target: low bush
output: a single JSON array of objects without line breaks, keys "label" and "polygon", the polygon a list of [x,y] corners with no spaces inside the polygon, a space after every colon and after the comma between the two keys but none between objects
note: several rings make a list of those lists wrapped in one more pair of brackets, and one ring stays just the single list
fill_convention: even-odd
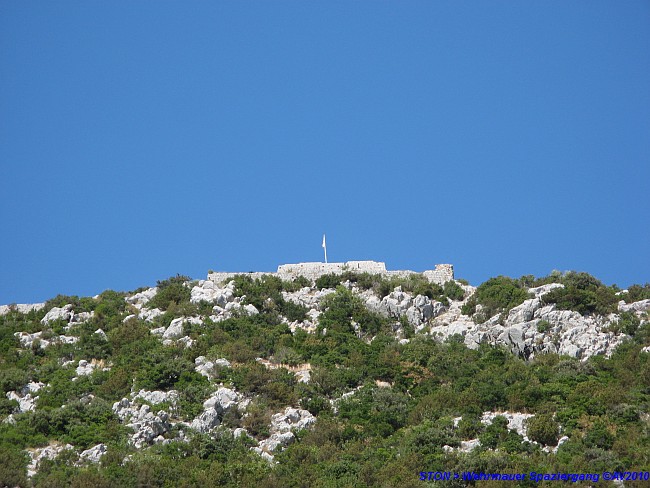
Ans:
[{"label": "low bush", "polygon": [[499,276],[490,279],[480,285],[472,297],[462,308],[462,313],[469,315],[476,313],[476,306],[481,304],[481,321],[486,320],[498,313],[502,313],[506,314],[509,310],[522,303],[528,298],[528,294],[527,290],[523,288],[520,282],[511,278],[503,276]]},{"label": "low bush", "polygon": [[624,299],[627,303],[631,303],[636,302],[641,300],[650,299],[650,283],[646,283],[645,285],[634,284],[627,288],[628,292],[621,295],[620,298]]},{"label": "low bush", "polygon": [[556,446],[558,441],[559,431],[559,425],[552,414],[537,414],[526,421],[528,437],[532,440],[544,445],[551,446]]},{"label": "low bush", "polygon": [[174,277],[171,277],[165,280],[159,281],[157,283],[158,290],[156,294],[149,302],[147,306],[150,308],[158,308],[165,311],[169,308],[171,304],[179,305],[183,303],[189,303],[191,295],[191,289],[185,284],[190,281],[189,277],[178,274]]},{"label": "low bush", "polygon": [[604,315],[611,313],[616,312],[619,299],[616,293],[616,289],[612,287],[607,287],[594,277],[585,272],[568,272],[562,276],[560,282],[565,285],[563,288],[556,288],[542,296],[542,303],[547,304],[554,303],[558,309],[576,311],[583,315],[591,314]]}]

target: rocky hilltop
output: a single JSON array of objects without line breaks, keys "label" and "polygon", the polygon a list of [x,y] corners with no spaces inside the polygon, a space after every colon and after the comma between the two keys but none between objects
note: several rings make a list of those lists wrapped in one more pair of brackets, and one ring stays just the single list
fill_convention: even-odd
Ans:
[{"label": "rocky hilltop", "polygon": [[[576,388],[595,374],[591,357],[611,358],[619,350],[637,346],[634,358],[646,365],[650,344],[648,329],[649,285],[622,290],[610,288],[584,273],[555,274],[548,277],[495,278],[477,287],[455,280],[452,265],[439,265],[429,272],[387,271],[383,262],[355,261],[346,263],[306,263],[279,266],[277,273],[209,273],[204,281],[178,276],[130,293],[108,291],[92,298],[58,297],[43,304],[0,306],[2,338],[2,433],[7,439],[19,436],[13,451],[27,453],[24,463],[16,453],[3,473],[16,485],[36,484],[65,469],[83,473],[112,453],[111,462],[142,467],[150,455],[166,456],[157,446],[194,451],[197,442],[223,446],[239,456],[255,456],[270,469],[288,459],[279,454],[322,425],[338,425],[340,429],[352,428],[349,439],[399,436],[402,429],[419,429],[434,418],[446,425],[446,434],[435,442],[440,456],[467,455],[502,445],[485,434],[500,428],[527,451],[552,455],[575,434],[576,443],[591,431],[576,424],[579,415],[605,415],[588,409],[569,415],[560,400],[546,401],[537,373],[529,372],[523,389],[537,388],[536,401],[519,399],[514,376],[509,384],[482,377],[481,369],[465,369],[457,361],[479,362],[500,350],[497,362],[506,372],[515,367],[532,372],[537,364],[563,364]],[[450,401],[435,414],[426,413],[426,401],[437,405],[441,394],[462,396],[493,382],[498,393],[494,399]],[[377,425],[364,418],[361,405],[369,411],[381,404],[394,416]],[[623,402],[617,408],[632,409],[637,422],[647,418],[647,389],[635,406]],[[553,425],[550,434],[533,421],[536,416]],[[450,362],[447,368],[439,368],[433,359]],[[569,392],[551,394],[568,399]],[[384,429],[369,435],[364,429]]]}]

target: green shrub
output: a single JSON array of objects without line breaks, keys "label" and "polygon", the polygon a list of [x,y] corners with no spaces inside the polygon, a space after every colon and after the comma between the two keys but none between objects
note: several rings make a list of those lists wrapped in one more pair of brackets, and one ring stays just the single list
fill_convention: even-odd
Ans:
[{"label": "green shrub", "polygon": [[283,299],[282,292],[285,285],[280,278],[270,275],[265,275],[260,278],[254,279],[247,275],[238,275],[234,277],[235,285],[235,294],[240,297],[245,297],[245,303],[254,305],[260,312],[273,315],[281,314],[291,321],[301,321],[306,319],[308,308]]},{"label": "green shrub", "polygon": [[75,313],[93,311],[97,305],[97,301],[90,297],[67,296],[59,294],[55,297],[47,301],[46,302],[43,310],[48,311],[55,306],[60,308],[68,304],[72,304]]},{"label": "green shrub", "polygon": [[552,327],[551,323],[546,320],[539,320],[536,325],[538,332],[544,333],[549,331]]},{"label": "green shrub", "polygon": [[480,285],[471,299],[462,307],[462,314],[471,315],[475,313],[477,304],[482,305],[482,311],[483,319],[487,319],[498,313],[506,313],[511,309],[523,303],[528,297],[527,290],[523,289],[521,284],[517,281],[505,276],[500,276],[490,279]]},{"label": "green shrub", "polygon": [[342,283],[342,274],[329,273],[331,274],[326,274],[322,275],[316,279],[315,283],[315,287],[318,289],[336,288],[338,286]]},{"label": "green shrub", "polygon": [[299,276],[291,281],[283,281],[282,286],[283,290],[287,292],[294,292],[306,287],[311,287],[311,281],[307,278],[303,276]]},{"label": "green shrub", "polygon": [[165,280],[157,282],[158,291],[151,301],[147,304],[149,308],[158,308],[166,311],[173,304],[178,305],[189,302],[191,295],[191,289],[185,284],[190,281],[189,277],[178,274],[174,277],[171,277]]},{"label": "green shrub", "polygon": [[28,381],[28,375],[26,371],[19,369],[9,367],[11,368],[0,370],[0,390],[2,393],[3,398],[7,392],[14,390],[20,390]]},{"label": "green shrub", "polygon": [[544,445],[551,446],[556,446],[558,441],[559,431],[559,425],[552,414],[538,414],[526,420],[528,438]]},{"label": "green shrub", "polygon": [[462,287],[458,285],[455,281],[447,281],[443,286],[443,292],[446,297],[452,300],[458,301],[463,300],[464,296],[464,291]]},{"label": "green shrub", "polygon": [[31,486],[28,482],[26,468],[29,460],[27,453],[12,446],[4,445],[0,445],[0,484],[3,486]]},{"label": "green shrub", "polygon": [[576,311],[583,315],[590,314],[606,315],[617,310],[618,297],[614,288],[607,287],[598,280],[587,273],[581,272],[568,272],[561,278],[561,282],[565,285],[564,288],[557,288],[552,290],[541,298],[544,304],[555,303],[558,309]]},{"label": "green shrub", "polygon": [[326,310],[321,316],[319,320],[320,329],[326,328],[330,331],[337,331],[345,333],[355,333],[354,324],[357,324],[363,334],[376,334],[387,323],[386,319],[368,310],[360,298],[349,290],[339,285],[336,292],[325,297],[323,304]]},{"label": "green shrub", "polygon": [[593,425],[587,432],[584,439],[585,445],[589,447],[595,447],[603,449],[611,449],[614,441],[614,436],[609,430],[606,424],[602,421],[596,421]]},{"label": "green shrub", "polygon": [[614,323],[609,326],[609,330],[616,333],[624,333],[634,338],[641,324],[641,322],[634,312],[621,312],[618,321]]},{"label": "green shrub", "polygon": [[502,416],[498,416],[493,419],[491,424],[487,426],[482,434],[480,434],[479,438],[482,448],[496,449],[499,445],[507,439],[508,435],[508,427],[507,429],[508,422],[506,418]]},{"label": "green shrub", "polygon": [[621,294],[620,298],[624,299],[627,303],[631,303],[642,300],[646,299],[650,299],[650,283],[647,283],[644,285],[635,284],[628,287],[628,293]]}]

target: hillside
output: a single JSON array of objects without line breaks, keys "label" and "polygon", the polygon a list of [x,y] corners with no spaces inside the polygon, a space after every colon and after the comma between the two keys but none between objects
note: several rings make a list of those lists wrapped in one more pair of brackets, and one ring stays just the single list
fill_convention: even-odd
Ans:
[{"label": "hillside", "polygon": [[[58,296],[42,304],[0,306],[0,486],[324,486],[465,486],[477,483],[471,479],[454,478],[453,473],[526,473],[519,486],[557,486],[555,481],[532,481],[529,473],[599,473],[600,480],[575,480],[574,486],[647,486],[645,480],[605,481],[604,471],[650,472],[650,285],[634,285],[625,290],[609,287],[584,272],[554,273],[545,277],[495,277],[476,287],[454,278],[450,265],[426,273],[386,272],[375,263],[366,270],[365,265],[322,268],[316,275],[286,266],[274,274],[210,273],[205,281],[178,276],[159,281],[156,287],[124,292],[106,291],[95,297]],[[452,472],[452,480],[436,481],[426,473]],[[482,481],[480,486],[502,486],[500,481]]]}]

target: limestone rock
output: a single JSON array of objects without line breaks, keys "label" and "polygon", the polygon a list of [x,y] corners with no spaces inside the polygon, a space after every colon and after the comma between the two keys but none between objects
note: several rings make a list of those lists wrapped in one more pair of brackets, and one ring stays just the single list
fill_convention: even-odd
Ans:
[{"label": "limestone rock", "polygon": [[198,325],[202,323],[202,319],[199,317],[178,317],[180,318],[173,319],[170,324],[162,335],[163,339],[175,339],[180,338],[183,334],[183,324],[188,323]]},{"label": "limestone rock", "polygon": [[80,360],[76,369],[76,372],[77,376],[81,376],[90,375],[96,367],[97,366],[90,363],[86,360]]},{"label": "limestone rock", "polygon": [[0,316],[5,315],[12,311],[15,311],[24,314],[26,314],[32,311],[37,311],[43,309],[46,303],[37,303],[35,304],[18,304],[4,305],[0,305]]},{"label": "limestone rock", "polygon": [[282,433],[292,431],[305,429],[313,424],[317,419],[307,410],[287,407],[284,412],[275,414],[271,417],[271,426],[270,431]]},{"label": "limestone rock", "polygon": [[305,287],[295,292],[282,292],[282,295],[285,300],[305,307],[314,310],[321,310],[321,303],[324,297],[335,292],[335,290],[331,289],[315,290],[309,287]]},{"label": "limestone rock", "polygon": [[[476,324],[468,317],[461,314],[454,303],[449,310],[434,320],[434,324],[430,331],[431,335],[441,341],[446,341],[451,335],[460,334],[468,347],[476,349],[482,343],[507,346],[512,352],[528,359],[544,353],[558,353],[585,360],[589,357],[598,354],[603,354],[609,357],[617,347],[627,338],[624,334],[609,332],[608,326],[617,320],[617,316],[603,317],[584,317],[576,312],[568,310],[556,310],[554,304],[543,306],[538,298],[527,300],[519,306],[512,309],[505,322],[505,327],[498,323],[498,316],[480,324]],[[537,328],[537,323],[542,320],[547,321],[550,325],[550,330],[541,332]]]},{"label": "limestone rock", "polygon": [[440,302],[434,301],[423,295],[418,295],[414,297],[407,293],[402,291],[402,287],[397,287],[390,293],[381,299],[368,292],[361,294],[362,299],[364,299],[366,306],[369,310],[387,317],[399,320],[404,315],[410,324],[414,326],[416,332],[420,332],[427,323],[447,310],[446,306]]},{"label": "limestone rock", "polygon": [[528,292],[535,295],[535,298],[539,298],[548,293],[554,289],[559,288],[564,288],[564,285],[559,283],[552,283],[533,288],[528,288]]},{"label": "limestone rock", "polygon": [[222,416],[225,411],[238,405],[242,397],[235,391],[229,388],[221,387],[209,398],[203,403],[204,411],[189,424],[190,427],[202,433],[208,432],[220,425]]},{"label": "limestone rock", "polygon": [[199,285],[192,288],[190,301],[193,303],[198,303],[202,301],[205,301],[209,303],[215,303],[221,307],[225,307],[226,304],[234,300],[234,287],[235,289],[234,281],[230,281],[224,288],[219,288],[212,280],[202,280],[197,284]]},{"label": "limestone rock", "polygon": [[200,356],[195,359],[195,371],[209,379],[214,379],[214,371],[215,367],[222,368],[230,368],[231,366],[230,362],[224,358],[217,359],[214,361],[210,361],[205,358],[205,356]]},{"label": "limestone rock", "polygon": [[6,398],[10,400],[14,400],[18,402],[19,406],[19,410],[21,413],[35,410],[35,403],[39,397],[35,393],[45,386],[43,383],[30,382],[18,391],[10,391],[6,393]]},{"label": "limestone rock", "polygon": [[139,309],[145,305],[156,295],[158,290],[157,287],[154,287],[125,298],[126,302],[133,305]]},{"label": "limestone rock", "polygon": [[100,443],[80,453],[80,460],[90,463],[96,464],[100,462],[101,458],[107,451],[107,447],[104,443]]},{"label": "limestone rock", "polygon": [[480,421],[485,425],[491,425],[493,421],[498,415],[506,418],[508,422],[507,428],[516,432],[524,438],[524,441],[529,441],[527,435],[526,420],[534,416],[534,414],[521,413],[517,412],[504,412],[484,412]]},{"label": "limestone rock", "polygon": [[650,310],[650,299],[646,299],[628,304],[623,301],[619,302],[618,309],[622,312],[644,312]]},{"label": "limestone rock", "polygon": [[30,457],[30,462],[27,468],[27,476],[31,478],[37,473],[40,462],[45,459],[52,460],[59,456],[65,450],[73,449],[73,446],[69,444],[63,445],[58,443],[54,443],[42,448],[30,449],[27,451]]},{"label": "limestone rock", "polygon": [[160,411],[156,414],[152,413],[148,404],[140,405],[133,403],[127,398],[123,399],[113,404],[113,411],[128,427],[132,428],[134,432],[130,439],[130,443],[138,449],[142,448],[153,443],[161,443],[164,439],[163,435],[173,427],[169,421],[169,415],[164,411]]},{"label": "limestone rock", "polygon": [[46,348],[52,341],[41,338],[43,332],[41,331],[31,334],[24,332],[17,332],[13,335],[18,339],[20,343],[23,348],[33,348],[35,341],[39,344],[42,349]]},{"label": "limestone rock", "polygon": [[42,325],[47,325],[52,322],[59,320],[71,321],[69,320],[74,314],[73,310],[73,305],[68,304],[63,307],[54,307],[48,311],[41,321]]},{"label": "limestone rock", "polygon": [[166,327],[162,326],[164,327],[160,327],[152,329],[151,329],[150,333],[153,335],[158,336],[162,338],[162,337],[166,330]]},{"label": "limestone rock", "polygon": [[310,370],[300,370],[295,373],[296,378],[299,383],[309,383],[311,380],[311,374]]},{"label": "limestone rock", "polygon": [[506,325],[512,325],[532,320],[536,311],[542,306],[540,298],[535,298],[526,300],[518,306],[511,309],[505,322]]},{"label": "limestone rock", "polygon": [[[153,322],[154,319],[164,314],[164,312],[157,308],[151,309],[142,308],[138,315],[138,318],[147,322]],[[126,321],[131,315],[124,320]]]},{"label": "limestone rock", "polygon": [[178,392],[175,390],[170,390],[166,392],[157,390],[150,391],[142,389],[140,391],[132,395],[133,400],[143,400],[154,405],[167,402],[174,405],[178,402],[179,396]]},{"label": "limestone rock", "polygon": [[465,441],[461,441],[459,451],[464,452],[469,452],[476,448],[480,446],[480,442],[479,439],[471,439],[473,440]]},{"label": "limestone rock", "polygon": [[171,339],[181,337],[183,334],[183,322],[184,322],[183,318],[179,318],[172,320],[170,324],[164,332],[162,337],[165,339]]},{"label": "limestone rock", "polygon": [[270,435],[267,439],[260,441],[257,447],[251,448],[256,452],[269,461],[273,461],[273,452],[289,445],[295,440],[294,432],[300,430],[310,427],[317,420],[314,416],[306,410],[287,407],[284,412],[275,414],[272,416],[270,428]]}]

